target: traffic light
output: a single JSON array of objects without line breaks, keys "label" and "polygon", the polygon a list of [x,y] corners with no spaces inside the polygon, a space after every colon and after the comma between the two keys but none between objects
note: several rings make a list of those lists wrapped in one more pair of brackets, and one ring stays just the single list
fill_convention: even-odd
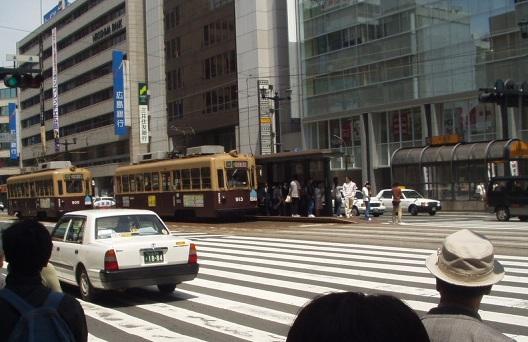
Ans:
[{"label": "traffic light", "polygon": [[34,76],[30,73],[22,73],[17,69],[4,68],[0,68],[0,79],[3,79],[6,87],[11,88],[40,88],[43,78],[39,73]]},{"label": "traffic light", "polygon": [[495,93],[485,92],[480,94],[479,95],[479,102],[486,103],[496,103],[500,100],[498,100],[498,97]]}]

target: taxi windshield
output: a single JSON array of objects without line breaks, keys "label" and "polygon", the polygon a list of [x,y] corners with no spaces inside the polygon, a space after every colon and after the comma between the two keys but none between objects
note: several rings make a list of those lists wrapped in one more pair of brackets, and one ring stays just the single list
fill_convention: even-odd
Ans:
[{"label": "taxi windshield", "polygon": [[128,237],[150,235],[168,235],[169,233],[162,222],[154,215],[119,215],[115,216],[101,217],[96,219],[95,230],[96,239],[104,239],[120,237]]},{"label": "taxi windshield", "polygon": [[406,198],[423,198],[423,196],[417,192],[413,190],[404,190],[403,193]]}]

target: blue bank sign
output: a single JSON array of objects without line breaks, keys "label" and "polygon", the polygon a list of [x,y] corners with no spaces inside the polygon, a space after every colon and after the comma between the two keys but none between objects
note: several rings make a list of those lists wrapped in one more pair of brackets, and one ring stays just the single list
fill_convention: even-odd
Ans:
[{"label": "blue bank sign", "polygon": [[19,156],[19,154],[17,142],[17,113],[16,104],[14,103],[9,103],[8,105],[9,121],[9,130],[11,134],[12,138],[10,145],[10,159],[13,160],[18,160]]},{"label": "blue bank sign", "polygon": [[115,134],[119,136],[128,135],[128,130],[126,126],[126,110],[125,106],[126,102],[125,95],[125,70],[126,72],[124,57],[125,56],[124,52],[115,50],[117,51],[113,51],[112,58],[113,84],[114,115]]},{"label": "blue bank sign", "polygon": [[70,4],[68,0],[61,0],[56,6],[52,8],[49,12],[45,14],[43,18],[45,23],[49,21],[61,11],[66,8]]}]

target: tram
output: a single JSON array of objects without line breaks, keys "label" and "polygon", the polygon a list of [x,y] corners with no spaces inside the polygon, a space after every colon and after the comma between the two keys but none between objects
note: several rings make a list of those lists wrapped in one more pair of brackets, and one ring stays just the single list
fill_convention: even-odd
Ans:
[{"label": "tram", "polygon": [[88,209],[92,207],[91,198],[91,186],[92,178],[91,173],[88,169],[82,168],[77,168],[68,161],[54,161],[52,162],[40,164],[36,171],[9,177],[7,180],[9,214],[21,217],[36,217],[40,219],[47,218],[58,218],[67,212],[78,210]]},{"label": "tram", "polygon": [[253,214],[257,211],[256,174],[256,166],[254,157],[233,152],[228,153],[218,152],[208,154],[198,149],[194,155],[173,159],[151,161],[117,168],[114,181],[115,193],[117,207],[128,208],[143,208],[155,211],[160,216],[185,218],[190,217],[210,218]]}]

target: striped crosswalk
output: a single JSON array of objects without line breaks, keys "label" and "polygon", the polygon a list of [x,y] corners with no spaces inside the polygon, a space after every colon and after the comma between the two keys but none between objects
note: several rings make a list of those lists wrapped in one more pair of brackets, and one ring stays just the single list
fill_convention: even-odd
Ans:
[{"label": "striped crosswalk", "polygon": [[[179,285],[172,296],[161,295],[154,287],[112,293],[104,296],[95,303],[81,302],[87,317],[91,341],[167,341],[284,341],[290,326],[300,308],[317,295],[333,291],[358,291],[370,293],[388,293],[401,298],[421,315],[435,306],[438,300],[433,278],[425,268],[424,260],[433,250],[427,249],[329,242],[281,237],[218,235],[180,232],[176,234],[192,238],[197,245],[201,268],[198,279]],[[528,257],[498,255],[507,272],[503,281],[494,287],[491,295],[484,297],[480,313],[486,322],[519,341],[528,342]],[[316,226],[308,229],[320,229]]]}]

